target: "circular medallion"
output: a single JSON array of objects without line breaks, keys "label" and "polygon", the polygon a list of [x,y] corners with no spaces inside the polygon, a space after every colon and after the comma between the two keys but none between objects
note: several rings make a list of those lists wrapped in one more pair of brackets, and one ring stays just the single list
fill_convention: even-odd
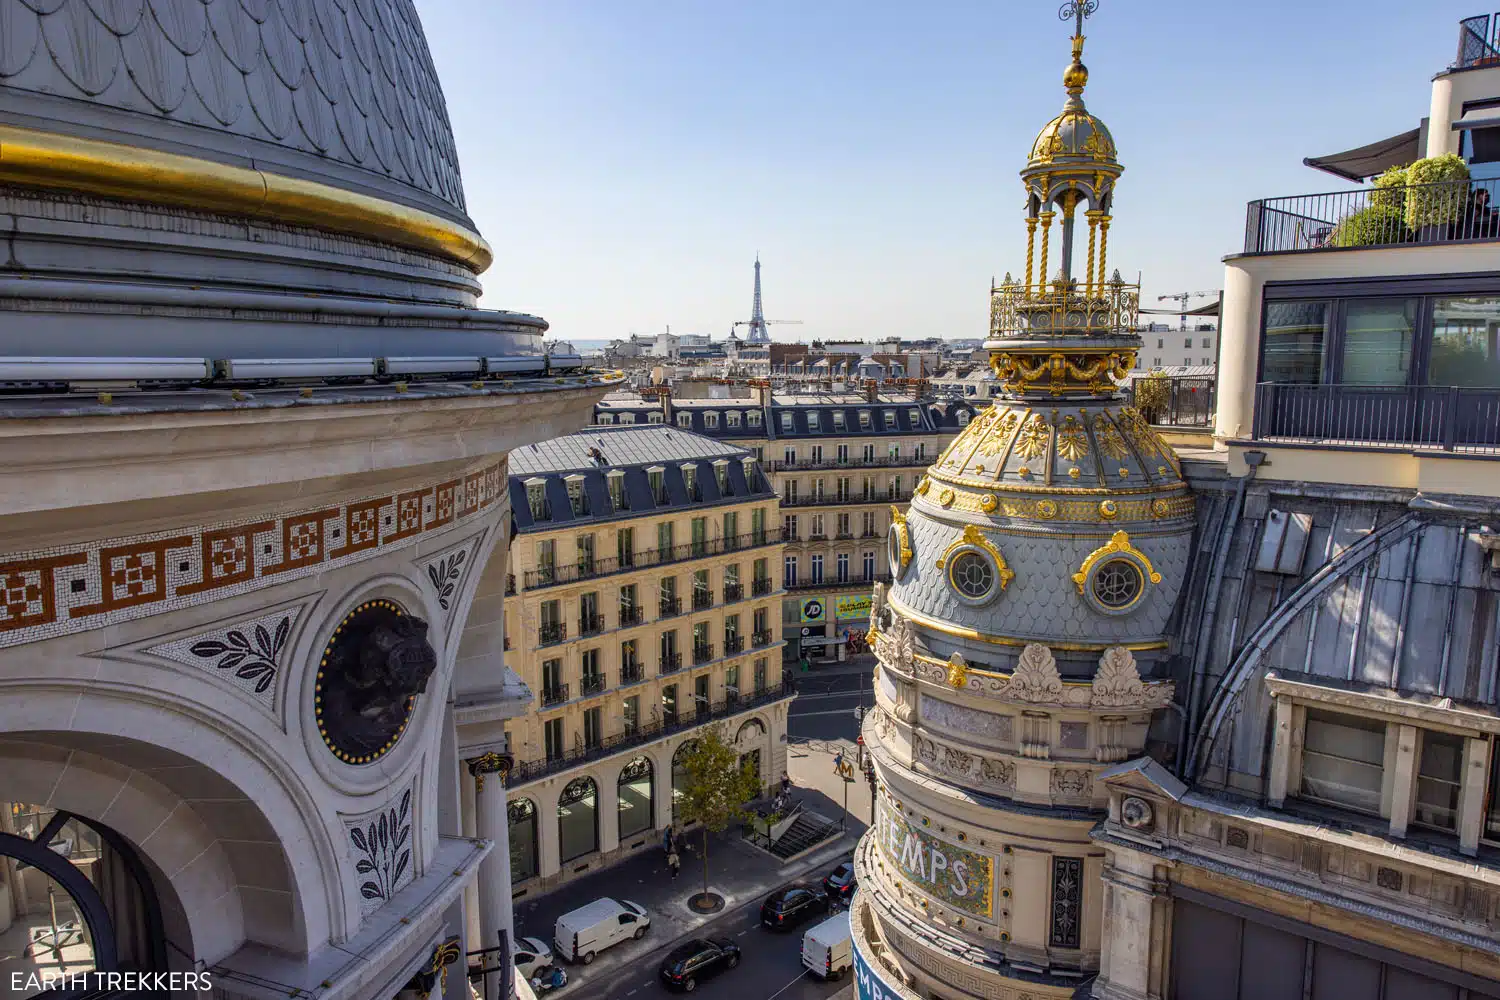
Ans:
[{"label": "circular medallion", "polygon": [[944,488],[939,495],[939,504],[945,508],[951,506],[955,498],[954,490]]},{"label": "circular medallion", "polygon": [[1151,503],[1151,510],[1154,516],[1160,518],[1167,517],[1170,512],[1170,503],[1164,498],[1156,498]]},{"label": "circular medallion", "polygon": [[994,512],[998,506],[998,500],[994,494],[985,494],[980,497],[979,504],[980,508],[983,512],[990,513]]},{"label": "circular medallion", "polygon": [[1150,803],[1140,797],[1130,796],[1125,798],[1121,805],[1121,821],[1126,827],[1136,830],[1147,830],[1152,826],[1153,818],[1153,811]]},{"label": "circular medallion", "polygon": [[321,657],[314,690],[315,713],[319,732],[330,751],[345,763],[366,765],[389,753],[406,728],[416,701],[437,665],[436,654],[427,640],[428,623],[409,615],[392,600],[376,599],[363,602],[350,611],[335,629]]},{"label": "circular medallion", "polygon": [[1118,509],[1116,503],[1112,500],[1104,500],[1099,503],[1098,509],[1100,517],[1106,520],[1112,520],[1118,515]]},{"label": "circular medallion", "polygon": [[1047,499],[1042,499],[1037,502],[1036,509],[1038,516],[1043,519],[1055,519],[1058,513],[1058,506],[1055,500]]}]

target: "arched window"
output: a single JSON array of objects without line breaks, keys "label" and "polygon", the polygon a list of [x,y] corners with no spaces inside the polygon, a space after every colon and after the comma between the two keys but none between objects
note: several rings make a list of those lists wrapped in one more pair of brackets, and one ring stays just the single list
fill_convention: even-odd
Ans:
[{"label": "arched window", "polygon": [[598,850],[598,802],[597,785],[591,777],[583,776],[570,781],[559,797],[558,810],[559,859],[563,864]]},{"label": "arched window", "polygon": [[508,801],[508,815],[512,885],[539,875],[537,818],[535,805],[530,799],[521,798]]},{"label": "arched window", "polygon": [[[11,916],[10,931],[27,936],[39,966],[45,951],[52,971],[73,974],[126,968],[162,972],[168,968],[160,905],[151,878],[134,846],[112,830],[78,815],[20,803],[6,805],[16,834],[0,833],[0,890],[10,900],[21,899],[21,910]],[[16,893],[6,879],[11,877],[22,880]],[[22,864],[13,867],[3,864],[6,856]],[[107,887],[103,895],[96,886]]]},{"label": "arched window", "polygon": [[765,780],[762,771],[762,754],[761,741],[767,732],[764,724],[757,718],[752,718],[745,721],[739,728],[735,737],[735,744],[740,752],[740,763],[742,768],[748,765],[755,776],[757,784],[763,786]]},{"label": "arched window", "polygon": [[622,841],[629,837],[654,828],[653,768],[650,759],[645,756],[639,756],[626,764],[621,770],[618,777],[618,814],[619,836]]},{"label": "arched window", "polygon": [[687,784],[687,773],[683,762],[685,758],[697,744],[697,740],[687,740],[680,745],[674,753],[672,764],[671,787],[674,823],[677,821],[678,804],[682,795],[681,789]]}]

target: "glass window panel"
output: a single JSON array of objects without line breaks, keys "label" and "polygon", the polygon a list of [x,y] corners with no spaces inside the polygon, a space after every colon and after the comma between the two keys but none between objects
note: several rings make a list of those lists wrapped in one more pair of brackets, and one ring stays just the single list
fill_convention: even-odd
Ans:
[{"label": "glass window panel", "polygon": [[1362,718],[1308,709],[1304,737],[1301,792],[1306,797],[1329,802],[1366,812],[1378,814],[1380,808],[1386,727],[1384,723]]},{"label": "glass window panel", "polygon": [[1323,380],[1324,345],[1328,334],[1329,301],[1313,302],[1274,302],[1267,305],[1263,344],[1262,381],[1275,383],[1317,384]]},{"label": "glass window panel", "polygon": [[1435,298],[1433,305],[1433,335],[1427,382],[1432,385],[1480,387],[1500,387],[1500,297],[1486,296]]},{"label": "glass window panel", "polygon": [[1345,307],[1346,313],[1342,359],[1341,380],[1345,385],[1403,385],[1408,384],[1417,308],[1417,299],[1348,300]]},{"label": "glass window panel", "polygon": [[1418,772],[1414,821],[1419,824],[1450,830],[1455,829],[1464,749],[1463,737],[1424,730]]},{"label": "glass window panel", "polygon": [[1500,840],[1500,743],[1497,743],[1492,753],[1490,765],[1490,776],[1485,835],[1488,839]]}]

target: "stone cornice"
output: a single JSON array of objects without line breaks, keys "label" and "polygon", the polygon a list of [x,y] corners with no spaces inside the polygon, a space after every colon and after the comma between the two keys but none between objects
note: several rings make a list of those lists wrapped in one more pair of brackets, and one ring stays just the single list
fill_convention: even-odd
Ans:
[{"label": "stone cornice", "polygon": [[1500,716],[1457,704],[1448,698],[1428,699],[1384,689],[1359,690],[1294,680],[1268,673],[1265,678],[1266,689],[1274,697],[1289,697],[1299,703],[1347,708],[1363,713],[1381,715],[1394,722],[1411,725],[1418,723],[1471,736],[1483,734],[1500,735]]}]

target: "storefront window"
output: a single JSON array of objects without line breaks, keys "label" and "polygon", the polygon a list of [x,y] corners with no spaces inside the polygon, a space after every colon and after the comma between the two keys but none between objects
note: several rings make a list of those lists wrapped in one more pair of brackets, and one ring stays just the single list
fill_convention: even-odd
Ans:
[{"label": "storefront window", "polygon": [[1324,344],[1327,338],[1330,302],[1274,302],[1267,305],[1265,327],[1262,381],[1277,383],[1316,384],[1323,381]]},{"label": "storefront window", "polygon": [[1434,299],[1433,304],[1433,335],[1427,382],[1432,386],[1500,387],[1500,296],[1460,296]]},{"label": "storefront window", "polygon": [[1409,380],[1418,303],[1416,299],[1369,299],[1347,301],[1342,357],[1341,381],[1345,384],[1386,386],[1405,385]]}]

